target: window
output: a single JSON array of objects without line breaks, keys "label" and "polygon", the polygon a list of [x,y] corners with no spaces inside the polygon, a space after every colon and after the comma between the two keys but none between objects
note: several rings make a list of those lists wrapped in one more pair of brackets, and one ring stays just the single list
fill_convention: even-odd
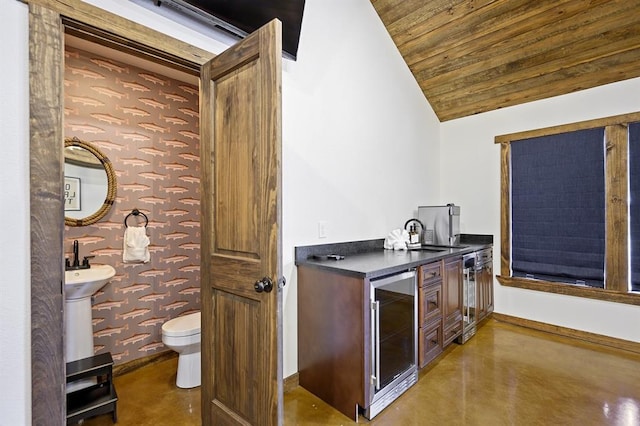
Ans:
[{"label": "window", "polygon": [[502,149],[501,268],[498,281],[505,285],[640,305],[640,287],[640,112],[626,115],[495,137]]},{"label": "window", "polygon": [[604,282],[605,229],[604,127],[514,141],[511,145],[512,245],[512,268],[514,276],[526,277],[603,287]]}]

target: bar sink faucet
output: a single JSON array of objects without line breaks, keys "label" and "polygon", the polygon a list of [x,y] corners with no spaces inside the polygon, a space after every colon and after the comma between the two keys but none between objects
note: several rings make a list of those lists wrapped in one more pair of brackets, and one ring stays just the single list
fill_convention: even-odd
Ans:
[{"label": "bar sink faucet", "polygon": [[79,245],[78,240],[74,240],[73,245],[73,255],[74,253],[73,267],[75,268],[79,267]]},{"label": "bar sink faucet", "polygon": [[73,259],[73,263],[71,263],[69,258],[65,258],[65,270],[89,269],[91,267],[88,260],[96,256],[85,256],[83,259],[82,264],[80,264],[79,257],[79,245],[78,240],[74,240],[73,245],[73,253],[74,257]]}]

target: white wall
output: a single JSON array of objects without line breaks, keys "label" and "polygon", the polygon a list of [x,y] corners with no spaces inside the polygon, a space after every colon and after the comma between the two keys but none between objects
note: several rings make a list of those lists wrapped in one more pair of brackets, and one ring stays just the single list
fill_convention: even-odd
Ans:
[{"label": "white wall", "polygon": [[30,418],[31,383],[30,374],[30,280],[29,235],[29,173],[28,116],[29,112],[28,95],[28,58],[26,46],[28,41],[27,5],[16,1],[2,1],[2,22],[0,26],[1,54],[2,58],[10,58],[0,69],[0,134],[2,138],[2,154],[0,158],[0,186],[2,193],[0,204],[0,283],[0,395],[0,425],[14,425],[29,424]]},{"label": "white wall", "polygon": [[[575,93],[441,123],[441,147],[442,193],[459,201],[462,207],[462,216],[467,232],[494,234],[494,269],[499,272],[500,231],[500,147],[494,144],[494,137],[498,135],[640,111],[640,79],[633,79]],[[640,306],[635,306],[507,287],[503,287],[495,281],[495,310],[500,313],[633,341],[640,342],[640,330],[635,326],[640,320]]]},{"label": "white wall", "polygon": [[[393,229],[402,227],[420,203],[435,202],[438,196],[438,154],[439,122],[368,0],[307,0],[297,62],[287,62],[283,76],[283,261],[286,278],[284,316],[284,377],[297,372],[297,283],[293,258],[295,246],[377,238],[383,238]],[[321,220],[326,223],[326,238],[318,238],[318,224]]]},{"label": "white wall", "polygon": [[[492,141],[496,135],[640,110],[640,78],[581,92],[439,124],[368,0],[307,0],[297,62],[284,60],[283,73],[283,262],[287,285],[284,296],[284,377],[297,372],[297,287],[293,257],[294,246],[384,237],[390,230],[402,226],[420,204],[454,202],[462,206],[462,232],[495,234],[495,253],[499,253],[499,149]],[[28,62],[27,5],[14,0],[3,0],[0,36],[3,57],[13,58],[0,69],[0,108],[4,155],[0,157],[0,181],[5,201],[0,204],[0,266],[4,272],[0,287],[0,418],[0,425],[30,424],[30,375],[28,123]],[[640,321],[640,307],[502,287],[496,283],[496,308],[497,312],[640,342],[640,331],[630,325]],[[92,1],[88,2],[214,53],[224,50],[225,44],[155,14],[127,0]],[[326,222],[326,238],[318,238],[318,221]]]},{"label": "white wall", "polygon": [[[372,6],[368,0],[306,0],[297,61],[283,60],[283,270],[288,283],[284,292],[284,377],[297,373],[297,286],[294,256],[294,246],[385,237],[391,230],[403,226],[420,204],[438,202],[439,150],[439,122]],[[108,2],[92,0],[90,3],[215,53],[225,50],[223,44],[129,2],[112,0]],[[325,221],[326,238],[318,238],[318,224]]]},{"label": "white wall", "polygon": [[[297,372],[297,287],[293,258],[295,246],[331,242],[385,237],[389,231],[402,226],[420,204],[439,202],[439,123],[368,0],[307,0],[297,62],[285,60],[283,66],[283,264],[287,284],[284,295],[284,376]],[[0,285],[0,394],[0,425],[30,424],[30,317],[29,308],[28,63],[27,5],[13,0],[2,0],[3,25],[0,30],[3,57],[13,58],[0,69],[1,105],[4,155],[0,157],[0,183],[9,202],[1,203],[0,264],[5,272]],[[226,47],[223,43],[191,30],[127,0],[90,0],[91,4],[165,33],[201,48],[218,53]],[[318,238],[317,221],[326,221],[326,238]]]}]

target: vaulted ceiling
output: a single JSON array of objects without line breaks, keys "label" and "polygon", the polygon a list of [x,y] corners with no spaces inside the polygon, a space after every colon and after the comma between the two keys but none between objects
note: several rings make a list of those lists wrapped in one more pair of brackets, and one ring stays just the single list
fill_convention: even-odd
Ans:
[{"label": "vaulted ceiling", "polygon": [[550,97],[640,76],[640,0],[370,0],[440,120],[445,121],[495,109]]}]

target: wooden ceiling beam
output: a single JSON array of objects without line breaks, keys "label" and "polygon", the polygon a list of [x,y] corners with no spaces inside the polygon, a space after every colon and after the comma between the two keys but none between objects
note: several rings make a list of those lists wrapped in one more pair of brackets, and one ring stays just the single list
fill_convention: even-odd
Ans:
[{"label": "wooden ceiling beam", "polygon": [[[424,6],[402,20],[397,21],[388,29],[398,46],[402,46],[408,50],[415,44],[421,44],[423,40],[432,40],[431,36],[437,36],[441,34],[448,34],[462,28],[457,28],[457,23],[466,22],[477,27],[477,24],[473,24],[474,20],[479,19],[479,24],[484,20],[480,17],[490,14],[492,10],[502,7],[513,9],[521,0],[513,0],[515,4],[508,4],[501,6],[503,0],[478,0],[473,2],[457,0],[435,10],[430,2],[426,2]],[[456,42],[457,38],[450,38],[439,42]]]},{"label": "wooden ceiling beam", "polygon": [[[372,5],[387,27],[404,18],[425,6],[425,3],[429,3],[430,7],[436,9],[442,7],[449,7],[449,5],[455,1],[466,1],[464,0],[435,0],[427,2],[423,0],[371,0]],[[431,15],[426,15],[423,19],[429,19]]]},{"label": "wooden ceiling beam", "polygon": [[620,14],[616,20],[618,24],[598,34],[585,32],[583,39],[574,40],[570,43],[561,41],[544,43],[538,44],[546,44],[547,51],[540,49],[529,55],[532,46],[522,47],[522,57],[516,59],[502,55],[497,55],[484,62],[474,64],[451,73],[443,73],[432,79],[423,77],[421,73],[416,74],[424,86],[428,88],[431,96],[447,96],[453,92],[466,91],[470,93],[477,93],[493,86],[497,80],[502,85],[509,85],[519,81],[538,77],[547,73],[569,68],[604,57],[611,56],[640,48],[640,26],[633,22],[635,18],[626,14]]},{"label": "wooden ceiling beam", "polygon": [[553,5],[545,1],[538,3],[525,0],[513,0],[494,3],[472,14],[452,22],[433,33],[426,34],[399,46],[407,63],[411,66],[430,57],[439,52],[455,53],[460,47],[472,46],[477,50],[482,50],[481,46],[476,46],[484,36],[491,35],[494,40],[505,40],[504,31],[521,33],[520,27],[523,25],[530,28],[542,27],[560,20],[559,16],[570,16],[589,10],[585,5],[570,7],[577,0],[570,0],[568,4],[555,2]]},{"label": "wooden ceiling beam", "polygon": [[[535,79],[520,81],[511,85],[497,86],[490,90],[480,93],[475,93],[472,98],[462,96],[448,101],[441,101],[436,98],[433,102],[429,99],[432,106],[437,113],[440,120],[444,121],[493,110],[504,107],[516,105],[546,98],[552,93],[556,96],[631,78],[640,77],[640,49],[635,49],[582,64],[542,75]],[[635,96],[631,92],[628,96]]]},{"label": "wooden ceiling beam", "polygon": [[624,0],[435,0],[427,2],[419,0],[372,0],[373,5],[437,115],[442,121],[568,93],[634,77],[640,77],[640,2]]},{"label": "wooden ceiling beam", "polygon": [[525,14],[520,15],[506,26],[502,26],[494,31],[478,34],[465,39],[461,43],[454,46],[444,45],[438,46],[432,51],[432,55],[409,65],[416,74],[424,70],[431,70],[430,75],[439,75],[454,72],[466,66],[495,59],[499,55],[511,57],[522,53],[522,49],[529,47],[542,40],[542,48],[546,50],[550,47],[550,43],[543,42],[545,37],[551,37],[556,34],[565,34],[568,28],[574,28],[591,22],[589,17],[583,19],[576,17],[583,9],[570,9],[563,4],[551,9],[546,9],[540,13],[547,15],[563,16],[563,19],[541,26],[540,19],[537,15]]}]

